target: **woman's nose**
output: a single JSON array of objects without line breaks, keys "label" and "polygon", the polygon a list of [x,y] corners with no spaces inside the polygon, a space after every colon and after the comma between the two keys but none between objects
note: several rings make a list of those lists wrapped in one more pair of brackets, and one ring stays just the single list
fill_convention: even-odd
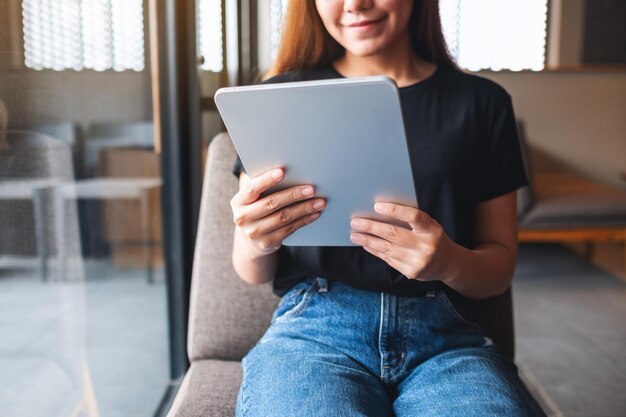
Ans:
[{"label": "woman's nose", "polygon": [[354,12],[366,10],[370,9],[373,5],[373,0],[344,0],[344,12]]}]

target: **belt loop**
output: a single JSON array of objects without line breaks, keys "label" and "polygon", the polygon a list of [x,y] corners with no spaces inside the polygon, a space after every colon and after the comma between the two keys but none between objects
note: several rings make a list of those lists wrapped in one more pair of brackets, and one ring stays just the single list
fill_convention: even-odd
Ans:
[{"label": "belt loop", "polygon": [[318,292],[328,292],[328,280],[325,278],[321,277],[317,277]]}]

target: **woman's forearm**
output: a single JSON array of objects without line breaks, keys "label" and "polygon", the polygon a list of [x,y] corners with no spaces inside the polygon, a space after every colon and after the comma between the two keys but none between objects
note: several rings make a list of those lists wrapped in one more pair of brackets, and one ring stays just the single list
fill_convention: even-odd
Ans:
[{"label": "woman's forearm", "polygon": [[232,256],[233,267],[241,279],[251,284],[262,284],[271,281],[275,275],[277,269],[278,259],[278,251],[267,255],[259,255],[255,253],[253,247],[246,241],[246,237],[242,233],[241,229],[235,227]]},{"label": "woman's forearm", "polygon": [[482,299],[501,294],[509,287],[514,273],[517,250],[497,243],[485,243],[471,250],[452,242],[449,258],[452,262],[449,275],[443,281],[446,285],[465,296],[474,299]]}]

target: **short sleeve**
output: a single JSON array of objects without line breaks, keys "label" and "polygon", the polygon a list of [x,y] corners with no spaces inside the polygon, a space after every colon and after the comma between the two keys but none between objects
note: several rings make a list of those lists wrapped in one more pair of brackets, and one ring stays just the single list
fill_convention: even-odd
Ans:
[{"label": "short sleeve", "polygon": [[238,180],[241,172],[243,172],[241,171],[246,172],[246,171],[238,154],[237,157],[233,165],[232,171],[233,175],[235,175]]},{"label": "short sleeve", "polygon": [[529,184],[525,169],[515,115],[511,97],[508,93],[505,93],[488,108],[486,120],[487,124],[484,130],[486,134],[483,159],[482,157],[481,181],[478,187],[477,203],[495,198],[516,190]]}]

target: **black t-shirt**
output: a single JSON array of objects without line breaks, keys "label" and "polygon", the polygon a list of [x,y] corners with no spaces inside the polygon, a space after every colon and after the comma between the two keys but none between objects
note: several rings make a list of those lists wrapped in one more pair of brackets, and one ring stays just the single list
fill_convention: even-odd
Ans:
[{"label": "black t-shirt", "polygon": [[[506,194],[528,184],[524,168],[511,98],[504,88],[493,81],[440,64],[433,75],[423,81],[399,89],[407,139],[419,208],[439,222],[449,237],[458,244],[470,249],[475,247],[473,231],[475,208],[478,203]],[[409,279],[383,261],[359,247],[294,247],[282,246],[279,250],[278,268],[273,283],[273,292],[280,297],[294,284],[311,276],[320,276],[366,290],[409,296],[421,295],[430,289],[442,288],[449,292],[455,292],[439,281],[423,282]],[[337,78],[344,77],[330,64],[322,68],[280,74],[265,81],[271,83]],[[233,174],[238,178],[243,166],[238,157],[233,168]]]}]

